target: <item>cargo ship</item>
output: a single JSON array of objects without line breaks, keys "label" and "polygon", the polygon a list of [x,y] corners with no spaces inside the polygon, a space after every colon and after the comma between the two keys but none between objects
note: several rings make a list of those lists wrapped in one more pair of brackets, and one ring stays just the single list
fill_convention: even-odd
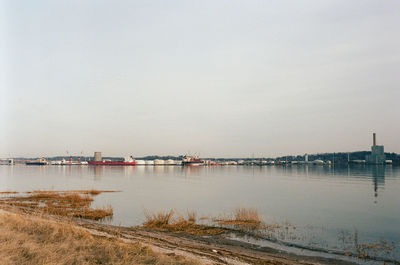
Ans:
[{"label": "cargo ship", "polygon": [[48,161],[43,158],[39,158],[41,159],[30,161],[26,161],[25,164],[28,165],[47,165],[49,164]]},{"label": "cargo ship", "polygon": [[185,155],[182,159],[182,166],[201,166],[205,164],[204,160],[202,160],[197,156],[189,156]]},{"label": "cargo ship", "polygon": [[95,152],[93,161],[88,161],[89,166],[90,165],[94,165],[113,166],[134,166],[137,164],[134,158],[131,156],[128,158],[123,159],[125,160],[102,160],[102,157],[101,152]]}]

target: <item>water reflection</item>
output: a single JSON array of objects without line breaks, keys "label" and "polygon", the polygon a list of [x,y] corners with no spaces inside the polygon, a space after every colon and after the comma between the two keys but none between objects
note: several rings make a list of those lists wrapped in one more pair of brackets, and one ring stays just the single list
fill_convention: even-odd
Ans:
[{"label": "water reflection", "polygon": [[371,169],[372,173],[373,182],[374,188],[374,195],[375,199],[374,203],[377,203],[378,191],[378,187],[384,187],[385,181],[385,166],[381,165],[375,165],[374,167],[373,165]]}]

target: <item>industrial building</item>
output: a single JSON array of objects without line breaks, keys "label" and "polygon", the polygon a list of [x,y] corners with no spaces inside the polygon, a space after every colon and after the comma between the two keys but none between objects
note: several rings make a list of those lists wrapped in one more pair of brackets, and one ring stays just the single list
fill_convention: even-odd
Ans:
[{"label": "industrial building", "polygon": [[369,164],[385,164],[386,160],[386,158],[384,152],[384,147],[382,144],[381,146],[377,145],[376,138],[376,133],[373,133],[373,144],[371,147],[371,154],[366,156],[366,163]]}]

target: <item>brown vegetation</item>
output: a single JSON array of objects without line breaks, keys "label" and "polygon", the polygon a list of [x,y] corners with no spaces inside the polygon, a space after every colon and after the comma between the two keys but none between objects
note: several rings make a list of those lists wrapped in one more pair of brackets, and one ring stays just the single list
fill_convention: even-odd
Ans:
[{"label": "brown vegetation", "polygon": [[94,199],[88,195],[96,195],[104,191],[92,190],[82,190],[80,191],[40,191],[26,192],[27,195],[7,197],[0,199],[0,205],[14,206],[23,210],[26,212],[41,212],[55,215],[73,217],[77,217],[86,219],[99,220],[113,215],[113,210],[111,206],[105,208],[97,209],[89,207]]},{"label": "brown vegetation", "polygon": [[186,220],[181,214],[175,217],[175,213],[172,209],[168,211],[162,211],[154,213],[145,212],[146,221],[143,225],[144,228],[148,228],[163,231],[177,233],[184,233],[194,235],[214,235],[221,234],[226,232],[226,230],[222,228],[215,227],[197,224],[196,221],[196,212],[188,212]]},{"label": "brown vegetation", "polygon": [[[183,233],[195,235],[212,235],[225,233],[229,229],[233,228],[239,230],[245,231],[257,229],[263,229],[272,230],[280,227],[276,225],[268,225],[263,223],[257,210],[253,208],[242,208],[244,207],[235,209],[233,213],[226,215],[222,218],[216,218],[202,217],[198,219],[202,221],[209,220],[208,225],[201,224],[197,224],[197,215],[195,211],[187,211],[187,215],[186,219],[179,213],[176,217],[174,210],[165,211],[161,211],[154,213],[145,212],[146,221],[144,222],[143,227],[162,231]],[[216,223],[218,227],[213,226],[212,223]]]},{"label": "brown vegetation", "polygon": [[259,215],[257,209],[251,208],[246,208],[242,207],[234,210],[233,214],[231,214],[227,217],[224,218],[214,219],[214,221],[222,225],[239,225],[245,226],[256,227],[261,226],[262,222],[262,220]]},{"label": "brown vegetation", "polygon": [[0,214],[0,256],[1,264],[109,264],[199,264],[177,255],[169,256],[153,252],[151,249],[138,243],[127,243],[120,240],[92,235],[87,231],[76,227],[68,223],[59,223],[12,214]]},{"label": "brown vegetation", "polygon": [[13,191],[4,191],[0,192],[0,194],[16,194],[19,192]]},{"label": "brown vegetation", "polygon": [[97,195],[101,193],[112,192],[118,192],[120,191],[110,190],[101,190],[91,189],[89,190],[61,190],[57,191],[53,190],[37,190],[25,192],[25,193],[29,194],[34,193],[71,193],[76,193],[93,195]]}]

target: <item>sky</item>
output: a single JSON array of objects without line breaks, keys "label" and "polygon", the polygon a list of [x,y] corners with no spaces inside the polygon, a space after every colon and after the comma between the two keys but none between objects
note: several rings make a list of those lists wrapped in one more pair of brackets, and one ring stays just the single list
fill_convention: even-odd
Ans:
[{"label": "sky", "polygon": [[372,140],[372,132],[376,132],[378,143],[385,145],[385,151],[400,153],[400,33],[400,1],[359,1],[325,0],[291,1],[281,0],[261,1],[243,0],[159,1],[49,0],[26,1],[0,0],[0,157],[74,155],[92,155],[94,151],[102,151],[104,156],[127,156],[198,154],[203,157],[271,157],[312,153],[369,150]]}]

